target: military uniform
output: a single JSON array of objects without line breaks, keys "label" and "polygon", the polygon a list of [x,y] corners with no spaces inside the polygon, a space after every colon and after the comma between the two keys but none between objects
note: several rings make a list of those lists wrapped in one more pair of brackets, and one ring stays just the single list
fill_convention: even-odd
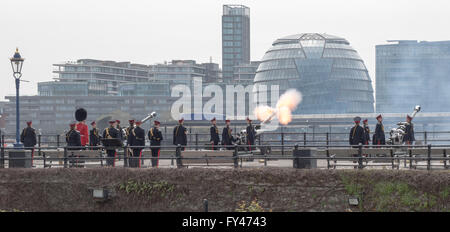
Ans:
[{"label": "military uniform", "polygon": [[385,136],[384,127],[382,123],[380,122],[378,122],[376,126],[375,131],[373,137],[373,145],[385,145]]},{"label": "military uniform", "polygon": [[210,142],[211,142],[213,146],[213,150],[217,150],[219,149],[218,145],[220,141],[218,130],[218,127],[215,125],[214,125],[210,127]]},{"label": "military uniform", "polygon": [[409,122],[411,123],[407,123],[405,127],[405,135],[403,137],[403,141],[404,143],[409,145],[413,143],[415,140],[414,132],[413,123]]},{"label": "military uniform", "polygon": [[143,148],[145,145],[145,130],[143,129],[138,125],[130,131],[133,137],[132,144],[133,155],[132,159],[129,160],[130,167],[140,167],[140,162],[141,152]]},{"label": "military uniform", "polygon": [[[103,133],[103,138],[118,138],[120,139],[119,131],[115,128],[113,126],[109,126],[111,127],[106,128]],[[107,156],[108,157],[106,161],[107,166],[114,166],[115,164],[115,160],[116,150],[114,149],[109,149],[111,150],[106,150]]]},{"label": "military uniform", "polygon": [[222,136],[222,144],[229,147],[226,147],[226,149],[231,150],[235,149],[232,147],[231,146],[235,140],[232,135],[232,129],[228,126],[227,126],[223,129]]},{"label": "military uniform", "polygon": [[[93,146],[92,147],[100,145],[100,138],[101,138],[99,134],[99,130],[96,128],[94,128],[90,130],[89,135],[89,146]],[[92,148],[90,149],[96,150],[99,148]]]},{"label": "military uniform", "polygon": [[[81,142],[81,136],[79,131],[77,131],[73,126],[66,134],[66,138],[67,146],[70,147],[66,149],[68,150],[80,150],[82,145]],[[79,159],[69,159],[70,168],[71,167],[80,167],[79,165],[80,163],[84,163],[84,161],[80,161]],[[79,156],[75,155],[72,151],[69,155],[69,157],[75,157],[79,158]]]},{"label": "military uniform", "polygon": [[[187,128],[185,128],[181,123],[175,127],[173,131],[173,145],[182,145],[182,146],[181,150],[184,151],[187,144]],[[180,121],[182,121],[181,119]]]},{"label": "military uniform", "polygon": [[[156,127],[154,127],[150,129],[148,133],[148,137],[150,141],[150,145],[153,146],[160,146],[163,139],[162,132]],[[160,147],[153,147],[151,148],[152,154],[152,158],[153,156],[152,163],[152,167],[158,167],[159,163],[159,161]],[[154,159],[157,157],[158,157],[158,159]]]},{"label": "military uniform", "polygon": [[351,128],[349,136],[349,143],[350,145],[354,145],[365,144],[365,132],[364,128],[359,125],[359,123],[361,119],[360,117],[356,117],[354,118],[355,124],[355,126]]},{"label": "military uniform", "polygon": [[249,146],[249,151],[255,150],[254,149],[254,147],[252,145],[256,144],[255,143],[256,132],[254,127],[251,123],[251,120],[250,122],[246,129],[247,137],[247,143]]},{"label": "military uniform", "polygon": [[25,128],[23,130],[20,136],[20,140],[23,144],[26,149],[30,149],[31,151],[32,160],[31,161],[33,165],[34,151],[34,147],[37,143],[36,138],[36,134],[35,129],[31,127],[31,121],[26,123],[29,125]]},{"label": "military uniform", "polygon": [[370,129],[368,125],[364,125],[364,144],[368,145],[370,140]]}]

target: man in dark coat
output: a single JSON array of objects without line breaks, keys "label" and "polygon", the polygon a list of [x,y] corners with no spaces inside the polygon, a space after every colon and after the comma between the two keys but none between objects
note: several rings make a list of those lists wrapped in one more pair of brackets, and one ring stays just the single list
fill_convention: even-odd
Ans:
[{"label": "man in dark coat", "polygon": [[413,124],[411,121],[412,121],[412,116],[411,118],[408,114],[407,116],[405,130],[405,135],[403,137],[403,142],[407,145],[411,145],[413,144],[415,140]]},{"label": "man in dark coat", "polygon": [[377,122],[375,130],[373,137],[373,145],[385,145],[385,136],[384,127],[382,121],[382,116],[381,114],[376,117],[376,118],[378,122]]},{"label": "man in dark coat", "polygon": [[349,136],[349,143],[350,145],[354,145],[365,144],[364,128],[359,125],[360,123],[361,118],[360,117],[356,117],[354,118],[355,126],[351,128]]},{"label": "man in dark coat", "polygon": [[34,151],[34,147],[37,143],[36,138],[36,133],[34,128],[32,128],[32,121],[27,121],[27,127],[23,129],[23,130],[20,136],[20,140],[23,144],[26,149],[30,149],[31,151],[32,160],[31,161],[33,166]]},{"label": "man in dark coat", "polygon": [[[76,122],[74,122],[70,124],[70,129],[66,134],[66,138],[67,146],[67,150],[78,150],[82,149],[81,137],[80,132],[76,130]],[[69,161],[70,167],[80,167],[79,165],[80,163],[84,163],[84,161],[80,161],[79,159],[70,159]],[[69,155],[69,157],[75,157],[79,158],[80,157],[72,152]]]},{"label": "man in dark coat", "polygon": [[160,122],[158,121],[154,121],[154,127],[150,129],[148,133],[148,137],[150,141],[151,148],[152,154],[152,167],[158,167],[159,165],[159,159],[160,151],[160,147],[152,147],[155,146],[161,146],[161,142],[163,139],[162,132],[159,130],[160,126]]},{"label": "man in dark coat", "polygon": [[[99,146],[100,144],[100,133],[97,127],[96,126],[96,122],[94,121],[92,122],[91,123],[92,128],[89,132],[89,146],[94,147]],[[100,148],[90,148],[93,150],[97,150]]]},{"label": "man in dark coat", "polygon": [[370,129],[368,123],[368,119],[364,119],[366,120],[363,120],[364,137],[365,141],[364,144],[367,145],[369,144],[370,140]]},{"label": "man in dark coat", "polygon": [[116,120],[116,129],[117,129],[119,133],[119,137],[121,141],[124,141],[125,140],[125,136],[123,132],[122,127],[120,125],[121,121],[120,123],[120,120]]},{"label": "man in dark coat", "polygon": [[246,129],[247,139],[247,143],[249,146],[249,151],[255,150],[254,149],[254,147],[252,145],[256,144],[255,143],[256,132],[254,126],[252,124],[252,119],[251,121],[249,117],[247,117],[247,124],[248,124]]},{"label": "man in dark coat", "polygon": [[219,149],[218,145],[220,141],[218,130],[218,127],[216,125],[216,119],[215,117],[211,120],[212,126],[210,128],[210,143],[212,144],[212,148],[213,150],[217,150]]},{"label": "man in dark coat", "polygon": [[141,121],[136,121],[136,127],[131,130],[131,134],[133,135],[133,143],[132,141],[133,149],[133,156],[129,163],[130,163],[130,167],[140,167],[141,162],[140,161],[141,156],[141,152],[143,148],[145,145],[145,130],[140,127],[142,123]]},{"label": "man in dark coat", "polygon": [[184,151],[187,144],[187,130],[183,125],[184,120],[182,117],[179,121],[179,125],[176,126],[173,131],[173,145],[182,145],[182,146],[181,150]]},{"label": "man in dark coat", "polygon": [[[131,119],[130,121],[129,119],[129,125],[125,130],[125,137],[127,141],[127,145],[128,147],[133,146],[133,142],[134,138],[133,134],[131,133],[132,131],[135,127],[135,120]],[[127,148],[127,152],[125,152],[125,156],[127,156],[124,160],[125,163],[128,162],[129,159],[127,158],[132,157],[132,152],[134,151],[130,148]]]},{"label": "man in dark coat", "polygon": [[232,135],[232,130],[230,127],[230,120],[226,120],[226,126],[223,130],[222,135],[222,145],[224,145],[228,150],[232,150],[234,149],[231,145],[236,141],[234,137]]},{"label": "man in dark coat", "polygon": [[[112,120],[110,122],[109,120],[110,127],[106,128],[103,132],[103,138],[108,139],[109,139],[113,138],[120,139],[120,135],[118,130],[116,128],[116,124],[115,126],[116,121]],[[107,156],[106,165],[109,166],[114,166],[115,164],[115,160],[116,150],[114,149],[108,149],[107,151],[106,149]]]}]

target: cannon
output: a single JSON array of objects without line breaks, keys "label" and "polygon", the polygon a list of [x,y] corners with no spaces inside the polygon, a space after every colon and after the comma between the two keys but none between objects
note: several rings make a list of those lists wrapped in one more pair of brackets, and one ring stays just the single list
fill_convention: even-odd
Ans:
[{"label": "cannon", "polygon": [[[398,145],[402,144],[403,138],[406,133],[406,125],[409,123],[405,122],[400,122],[396,124],[398,127],[390,130],[390,138],[385,142],[389,145]],[[411,113],[411,118],[413,119],[417,113],[421,110],[421,106],[417,105],[417,107],[416,105],[412,114]]]}]

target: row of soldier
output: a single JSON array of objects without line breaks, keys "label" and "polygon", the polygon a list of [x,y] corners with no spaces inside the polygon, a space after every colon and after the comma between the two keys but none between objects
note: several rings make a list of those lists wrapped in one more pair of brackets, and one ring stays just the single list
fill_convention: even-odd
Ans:
[{"label": "row of soldier", "polygon": [[[349,136],[349,145],[368,145],[370,141],[370,129],[368,123],[368,119],[363,120],[363,126],[360,126],[361,117],[355,117],[354,120],[355,125],[351,128]],[[385,134],[382,115],[381,114],[376,117],[377,122],[374,133],[372,139],[372,145],[385,145],[386,143]],[[406,123],[405,133],[402,143],[409,145],[413,144],[415,140],[414,134],[414,130],[411,116],[407,115],[406,119],[407,125]]]}]

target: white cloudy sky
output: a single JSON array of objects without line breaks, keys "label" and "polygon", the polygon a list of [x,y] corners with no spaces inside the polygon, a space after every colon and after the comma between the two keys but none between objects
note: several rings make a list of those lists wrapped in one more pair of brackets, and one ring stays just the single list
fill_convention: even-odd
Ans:
[{"label": "white cloudy sky", "polygon": [[394,39],[439,40],[450,40],[450,1],[446,0],[281,0],[274,1],[256,0],[120,0],[0,0],[0,75],[1,79],[0,100],[6,95],[15,94],[14,79],[8,58],[13,55],[16,45],[20,49],[22,56],[26,58],[23,71],[23,78],[31,82],[22,82],[21,95],[37,95],[37,82],[52,80],[52,64],[82,58],[89,58],[152,64],[175,59],[193,59],[206,63],[211,55],[214,62],[221,63],[221,17],[223,4],[243,4],[251,7],[251,59],[260,60],[274,40],[280,37],[305,32],[328,33],[346,38],[359,53],[366,63],[372,79],[375,79],[375,45]]}]

